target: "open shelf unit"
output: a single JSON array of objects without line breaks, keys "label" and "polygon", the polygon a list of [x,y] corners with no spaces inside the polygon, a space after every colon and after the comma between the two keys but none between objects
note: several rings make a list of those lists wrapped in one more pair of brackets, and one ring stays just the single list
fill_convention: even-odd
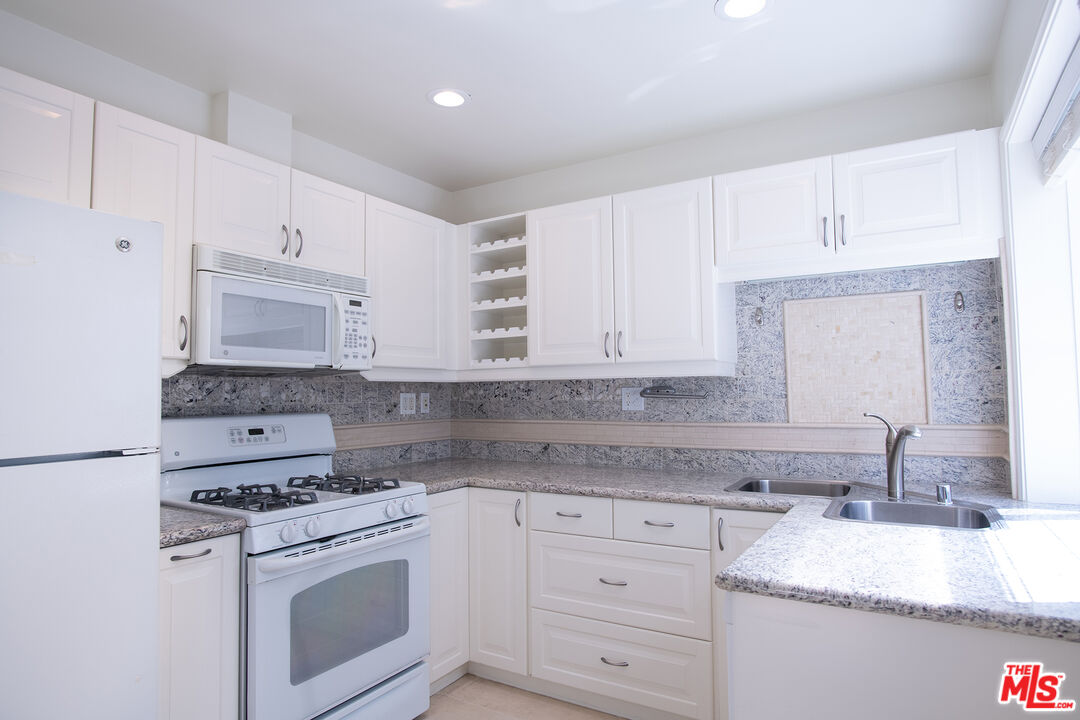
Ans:
[{"label": "open shelf unit", "polygon": [[521,214],[472,223],[469,227],[469,311],[470,365],[475,368],[508,367],[527,365],[527,245],[525,215]]}]

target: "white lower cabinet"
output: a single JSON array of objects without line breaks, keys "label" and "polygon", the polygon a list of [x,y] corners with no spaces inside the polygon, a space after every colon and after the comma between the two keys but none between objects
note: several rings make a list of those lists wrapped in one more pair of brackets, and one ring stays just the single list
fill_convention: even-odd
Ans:
[{"label": "white lower cabinet", "polygon": [[686,717],[706,720],[712,716],[712,645],[708,642],[534,609],[531,618],[532,673],[535,677]]},{"label": "white lower cabinet", "polygon": [[526,493],[470,487],[469,516],[470,661],[521,675],[528,674],[527,646]]},{"label": "white lower cabinet", "polygon": [[434,682],[468,662],[470,633],[469,610],[469,488],[461,488],[429,496],[428,500],[431,529],[430,545],[431,589],[430,646],[430,679]]},{"label": "white lower cabinet", "polygon": [[239,536],[235,534],[161,549],[159,555],[159,720],[236,720],[239,710],[239,673],[240,661],[239,600],[240,562]]},{"label": "white lower cabinet", "polygon": [[[723,509],[713,509],[711,526],[714,530],[711,541],[712,553],[713,577],[736,559],[782,517],[782,513]],[[715,710],[715,720],[727,720],[729,713],[728,687],[729,681],[727,622],[724,611],[728,592],[713,586],[713,614],[715,673],[714,680]]]}]

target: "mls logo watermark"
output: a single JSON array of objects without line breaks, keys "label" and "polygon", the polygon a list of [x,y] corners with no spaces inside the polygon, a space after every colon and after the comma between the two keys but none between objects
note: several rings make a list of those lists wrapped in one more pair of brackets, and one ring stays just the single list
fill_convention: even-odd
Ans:
[{"label": "mls logo watermark", "polygon": [[998,700],[1000,704],[1007,704],[1014,701],[1027,711],[1075,711],[1076,701],[1060,698],[1061,687],[1066,677],[1064,673],[1044,672],[1042,662],[1005,663]]}]

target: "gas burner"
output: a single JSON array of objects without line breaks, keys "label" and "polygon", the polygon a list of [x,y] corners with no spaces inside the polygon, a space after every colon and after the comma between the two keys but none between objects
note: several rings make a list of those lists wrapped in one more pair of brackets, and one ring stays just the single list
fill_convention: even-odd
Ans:
[{"label": "gas burner", "polygon": [[225,487],[193,491],[190,498],[191,502],[208,505],[212,505],[255,512],[264,512],[319,502],[314,492],[293,489],[283,491],[275,484],[249,484],[237,486],[235,491]]},{"label": "gas burner", "polygon": [[328,473],[322,477],[313,475],[289,478],[287,486],[333,492],[353,494],[367,494],[389,489],[400,488],[400,483],[397,479],[377,478],[368,478],[361,476],[332,475]]}]

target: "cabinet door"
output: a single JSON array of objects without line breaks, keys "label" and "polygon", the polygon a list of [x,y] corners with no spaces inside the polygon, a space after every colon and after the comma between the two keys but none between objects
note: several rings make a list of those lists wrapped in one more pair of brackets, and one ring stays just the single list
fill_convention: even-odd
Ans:
[{"label": "cabinet door", "polygon": [[745,280],[807,273],[807,262],[828,271],[835,255],[834,238],[831,159],[827,157],[723,175],[714,178],[714,199],[716,239],[716,263],[720,277],[725,280]]},{"label": "cabinet door", "polygon": [[226,145],[198,136],[196,143],[195,230],[199,242],[244,253],[285,261],[290,259],[290,168]]},{"label": "cabinet door", "polygon": [[838,251],[838,271],[853,268],[940,262],[996,255],[998,234],[988,215],[999,214],[991,185],[998,187],[996,163],[984,161],[996,157],[996,133],[970,131],[834,156],[833,160]]},{"label": "cabinet door", "polygon": [[225,720],[237,718],[240,656],[239,611],[239,542],[237,534],[161,549],[159,555],[159,720]]},{"label": "cabinet door", "polygon": [[527,673],[526,518],[526,493],[474,488],[470,488],[470,508],[469,567],[470,589],[470,661],[523,675]]},{"label": "cabinet door", "polygon": [[[784,515],[777,513],[719,509],[712,509],[712,562],[714,576],[733,562]],[[715,711],[714,716],[716,720],[725,720],[729,717],[728,690],[727,619],[723,614],[728,592],[714,587],[713,594],[714,665],[715,669],[714,684]]]},{"label": "cabinet door", "polygon": [[0,156],[0,190],[21,194],[83,207],[90,207],[91,169],[93,122],[93,103],[91,99],[0,67]]},{"label": "cabinet door", "polygon": [[447,224],[440,220],[375,197],[368,197],[366,214],[367,270],[371,278],[374,313],[373,330],[375,349],[373,363],[375,367],[427,368],[437,369],[446,367],[448,353],[444,349],[444,315],[447,311],[443,296],[448,252],[443,246],[447,237]]},{"label": "cabinet door", "polygon": [[292,237],[291,256],[294,262],[352,275],[364,275],[365,248],[364,239],[364,211],[365,195],[359,191],[293,169],[291,175],[291,205]]},{"label": "cabinet door", "polygon": [[431,525],[431,597],[430,648],[430,675],[432,682],[469,661],[469,488],[461,488],[456,490],[435,494],[428,498],[429,514]]},{"label": "cabinet door", "polygon": [[614,196],[614,276],[616,332],[615,353],[618,362],[716,359],[711,193],[711,178],[706,178]]},{"label": "cabinet door", "polygon": [[527,213],[529,318],[529,358],[532,365],[612,363],[615,357],[614,346],[615,335],[612,286],[613,268],[611,197],[606,197],[533,211]]},{"label": "cabinet door", "polygon": [[190,336],[195,148],[195,135],[99,102],[95,111],[94,157],[92,208],[140,219],[159,222],[163,225],[162,310],[162,359],[181,362],[163,364],[163,374],[173,374],[182,369],[190,357]]}]

